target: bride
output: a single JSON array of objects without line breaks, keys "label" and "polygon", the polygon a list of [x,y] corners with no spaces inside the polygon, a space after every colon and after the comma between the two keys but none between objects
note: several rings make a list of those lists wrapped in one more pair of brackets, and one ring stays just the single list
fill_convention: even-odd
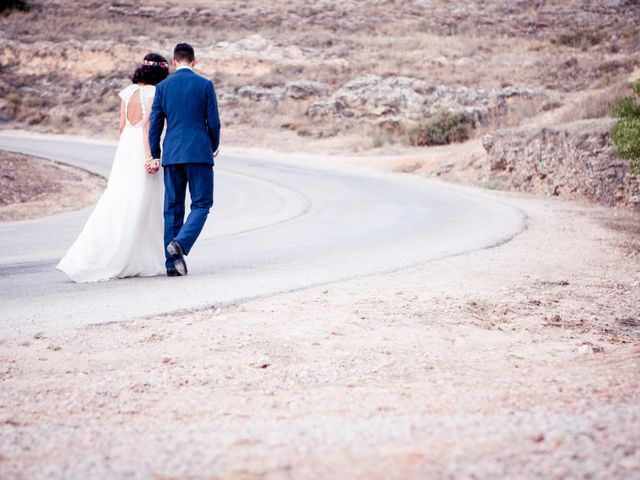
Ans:
[{"label": "bride", "polygon": [[132,77],[133,83],[119,93],[121,100],[120,129],[121,133],[107,187],[79,236],[56,267],[76,282],[93,282],[133,276],[155,276],[163,273],[165,260],[163,238],[163,203],[164,187],[162,177],[154,174],[160,166],[151,159],[148,137],[149,119],[156,84],[168,77],[169,67],[167,60],[159,54],[150,53],[146,55]]}]

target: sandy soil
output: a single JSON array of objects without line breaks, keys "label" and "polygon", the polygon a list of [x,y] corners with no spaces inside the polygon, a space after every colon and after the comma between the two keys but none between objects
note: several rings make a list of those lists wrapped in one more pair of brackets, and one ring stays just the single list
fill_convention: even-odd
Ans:
[{"label": "sandy soil", "polygon": [[498,197],[520,206],[529,216],[527,231],[500,247],[433,262],[409,270],[353,280],[199,312],[143,319],[76,330],[45,332],[29,339],[5,335],[0,346],[0,477],[5,478],[290,478],[628,478],[640,476],[640,280],[639,215],[620,211],[495,192]]},{"label": "sandy soil", "polygon": [[0,222],[37,218],[81,208],[93,204],[100,196],[106,185],[106,181],[100,177],[81,170],[47,160],[0,150]]}]

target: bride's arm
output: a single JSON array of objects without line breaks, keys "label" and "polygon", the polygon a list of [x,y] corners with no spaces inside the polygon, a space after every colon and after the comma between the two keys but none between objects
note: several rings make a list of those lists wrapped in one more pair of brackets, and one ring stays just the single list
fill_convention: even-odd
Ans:
[{"label": "bride's arm", "polygon": [[124,101],[121,101],[120,116],[120,134],[122,134],[126,124],[125,112],[125,108]]},{"label": "bride's arm", "polygon": [[152,158],[150,147],[149,138],[149,128],[150,122],[151,108],[149,114],[143,119],[143,123],[142,125],[143,129],[144,145],[145,159],[147,160]]},{"label": "bride's arm", "polygon": [[149,136],[150,116],[152,108],[150,106],[149,115],[143,118],[142,124],[145,159],[145,168],[149,174],[154,174],[159,170],[159,166],[158,162],[154,162],[153,159],[150,148]]}]

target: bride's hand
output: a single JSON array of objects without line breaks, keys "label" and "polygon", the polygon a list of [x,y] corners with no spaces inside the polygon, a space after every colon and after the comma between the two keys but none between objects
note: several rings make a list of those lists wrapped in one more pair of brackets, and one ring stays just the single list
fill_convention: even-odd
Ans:
[{"label": "bride's hand", "polygon": [[154,159],[150,159],[145,162],[145,168],[148,174],[153,174],[157,173],[160,167],[160,163],[159,160]]}]

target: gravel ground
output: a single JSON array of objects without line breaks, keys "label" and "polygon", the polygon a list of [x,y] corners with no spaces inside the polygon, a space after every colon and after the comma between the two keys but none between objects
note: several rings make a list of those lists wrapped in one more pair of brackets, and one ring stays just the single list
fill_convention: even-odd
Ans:
[{"label": "gravel ground", "polygon": [[0,150],[0,222],[21,220],[42,217],[84,207],[96,202],[106,186],[106,181],[102,178],[84,171],[43,159],[21,154]]},{"label": "gravel ground", "polygon": [[513,195],[504,196],[529,214],[528,229],[512,241],[500,247],[433,262],[420,267],[202,311],[135,320],[80,329],[46,332],[27,338],[4,333],[0,349],[0,478],[123,478],[304,479],[497,478],[636,478],[640,475],[640,254],[632,236],[640,224],[638,214]]}]

